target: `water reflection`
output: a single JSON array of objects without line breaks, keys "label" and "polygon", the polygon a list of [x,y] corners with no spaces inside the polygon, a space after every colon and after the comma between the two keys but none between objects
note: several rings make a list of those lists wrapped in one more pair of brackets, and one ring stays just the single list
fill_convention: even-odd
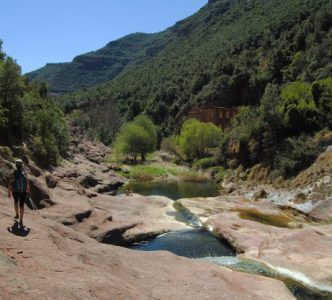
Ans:
[{"label": "water reflection", "polygon": [[179,181],[149,182],[144,182],[134,181],[120,189],[120,192],[123,192],[129,189],[136,193],[146,196],[152,195],[156,195],[165,196],[171,199],[175,200],[183,198],[204,197],[214,197],[220,195],[218,185],[213,182],[183,182]]},{"label": "water reflection", "polygon": [[210,232],[198,229],[172,232],[162,235],[152,240],[134,245],[130,248],[145,251],[153,251],[162,250],[169,251],[177,255],[192,258],[214,257],[219,256],[234,256],[235,253],[231,247],[226,244],[221,242],[213,235]]}]

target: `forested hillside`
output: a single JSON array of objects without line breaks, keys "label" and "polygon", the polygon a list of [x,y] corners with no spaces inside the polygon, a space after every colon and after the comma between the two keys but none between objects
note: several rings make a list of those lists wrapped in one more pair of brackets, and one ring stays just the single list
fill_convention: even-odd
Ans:
[{"label": "forested hillside", "polygon": [[[170,134],[181,122],[188,108],[198,104],[213,103],[220,105],[258,105],[268,82],[280,86],[287,82],[300,81],[312,82],[330,76],[332,72],[331,51],[332,45],[331,18],[332,2],[327,0],[290,0],[286,1],[276,0],[235,1],[225,0],[212,1],[196,14],[178,23],[159,35],[170,41],[162,51],[144,63],[138,65],[109,82],[87,90],[63,96],[60,100],[67,113],[78,107],[92,109],[95,117],[97,105],[101,107],[100,111],[104,110],[106,104],[117,108],[120,118],[130,120],[143,111],[148,113],[160,127],[165,134]],[[109,119],[107,119],[106,126],[110,128]]]},{"label": "forested hillside", "polygon": [[179,129],[189,109],[197,105],[213,104],[224,106],[244,106],[231,128],[224,132],[216,159],[221,163],[226,164],[250,166],[262,162],[278,170],[281,175],[295,173],[313,160],[320,148],[321,142],[314,150],[309,147],[310,136],[324,129],[331,130],[332,110],[332,2],[328,0],[231,0],[213,0],[191,17],[177,23],[166,31],[150,36],[148,50],[153,54],[126,68],[111,81],[83,90],[56,98],[73,120],[107,143],[111,142],[121,124],[142,113],[148,114],[159,127],[159,137],[169,136]]}]

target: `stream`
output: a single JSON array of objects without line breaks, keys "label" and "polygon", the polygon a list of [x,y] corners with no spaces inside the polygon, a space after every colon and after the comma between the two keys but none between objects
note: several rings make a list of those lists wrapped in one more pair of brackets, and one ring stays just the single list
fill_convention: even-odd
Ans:
[{"label": "stream", "polygon": [[[187,213],[179,211],[182,220],[191,225],[194,229],[166,233],[150,240],[131,245],[129,248],[144,251],[156,251],[160,250],[169,251],[177,255],[187,257],[193,259],[199,259],[213,263],[233,270],[275,278],[283,281],[293,294],[299,300],[331,300],[331,294],[324,293],[317,290],[313,290],[301,284],[279,274],[264,264],[256,261],[241,258],[237,257],[235,252],[230,245],[217,239],[212,233],[202,228],[200,223],[195,216],[192,216]],[[123,190],[130,188],[136,193],[147,196],[152,195],[158,195],[165,196],[173,200],[184,198],[199,197],[214,197],[219,195],[219,190],[217,185],[212,182],[179,182],[173,181],[169,182],[165,181],[161,182],[140,182],[136,181],[130,183],[123,188]]]},{"label": "stream", "polygon": [[120,193],[126,191],[124,190],[130,189],[134,192],[141,195],[147,196],[156,195],[161,196],[165,196],[173,200],[177,200],[182,198],[205,197],[215,197],[220,195],[219,189],[218,185],[213,182],[208,181],[206,182],[167,181],[158,182],[154,181],[133,181],[128,184],[122,187],[119,191]]}]

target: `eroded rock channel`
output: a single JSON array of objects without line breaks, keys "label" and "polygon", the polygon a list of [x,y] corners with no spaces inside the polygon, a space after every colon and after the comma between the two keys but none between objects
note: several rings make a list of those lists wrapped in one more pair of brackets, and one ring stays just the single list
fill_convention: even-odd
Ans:
[{"label": "eroded rock channel", "polygon": [[[73,299],[72,290],[77,290],[82,299],[117,299],[119,294],[128,299],[226,299],[294,299],[294,295],[300,299],[329,299],[331,260],[329,253],[331,237],[330,225],[316,226],[304,222],[303,217],[288,215],[272,206],[270,201],[253,201],[238,197],[229,197],[205,194],[181,195],[172,199],[188,197],[174,202],[154,191],[155,196],[145,196],[135,193],[110,196],[110,191],[126,182],[106,166],[99,162],[105,153],[89,144],[89,151],[85,154],[81,151],[50,173],[39,172],[32,164],[28,165],[36,183],[36,193],[33,197],[39,210],[26,212],[26,225],[31,231],[23,240],[5,230],[1,236],[0,263],[1,283],[9,288],[0,290],[0,298],[8,299],[8,293],[19,291],[21,297],[39,299],[47,298],[43,292],[43,287],[48,286],[47,295],[51,294],[53,299]],[[6,190],[0,187],[1,227],[6,228],[12,221],[12,207],[6,197]],[[291,288],[289,271],[300,277],[303,283],[312,289],[304,289],[304,294],[298,295],[299,281],[295,281],[296,292],[293,288],[293,295],[282,282]],[[135,251],[113,246],[113,244],[147,248],[143,250],[169,250],[165,251]],[[11,280],[12,276],[20,276],[20,285]],[[73,278],[64,281],[63,273],[72,274]],[[189,185],[190,193],[195,189]],[[188,198],[197,195],[202,198]],[[21,288],[28,285],[29,289]]]},{"label": "eroded rock channel", "polygon": [[[176,201],[174,206],[181,212],[181,216],[192,226],[197,228],[167,233],[150,240],[134,244],[129,247],[138,250],[149,251],[166,250],[178,255],[190,258],[201,259],[233,270],[275,278],[283,281],[297,299],[304,300],[316,299],[321,300],[331,299],[332,295],[328,269],[330,262],[329,246],[330,242],[328,238],[315,241],[324,247],[319,251],[321,261],[326,260],[318,267],[320,271],[309,266],[314,262],[317,249],[313,247],[296,252],[301,258],[293,259],[297,248],[305,247],[310,239],[313,243],[317,236],[330,236],[331,232],[329,226],[318,229],[307,226],[303,227],[303,216],[295,217],[277,209],[269,201],[263,200],[253,202],[239,197],[221,197],[187,198]],[[158,193],[158,185],[154,183],[151,190],[153,194]],[[144,182],[142,189],[145,195],[149,194],[147,186]],[[165,181],[160,185],[165,196]],[[174,187],[170,195],[174,200]],[[309,240],[302,240],[306,235]],[[185,185],[190,188],[190,183]],[[307,250],[313,252],[308,254]],[[140,188],[136,182],[136,187]]]}]

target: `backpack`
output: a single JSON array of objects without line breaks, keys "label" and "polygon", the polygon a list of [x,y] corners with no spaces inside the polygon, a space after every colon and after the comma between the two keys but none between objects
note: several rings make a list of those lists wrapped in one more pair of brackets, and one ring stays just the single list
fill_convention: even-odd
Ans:
[{"label": "backpack", "polygon": [[27,176],[21,170],[17,170],[15,171],[14,172],[14,177],[12,181],[12,184],[13,192],[18,192],[23,193],[21,192],[26,192],[27,188]]}]

